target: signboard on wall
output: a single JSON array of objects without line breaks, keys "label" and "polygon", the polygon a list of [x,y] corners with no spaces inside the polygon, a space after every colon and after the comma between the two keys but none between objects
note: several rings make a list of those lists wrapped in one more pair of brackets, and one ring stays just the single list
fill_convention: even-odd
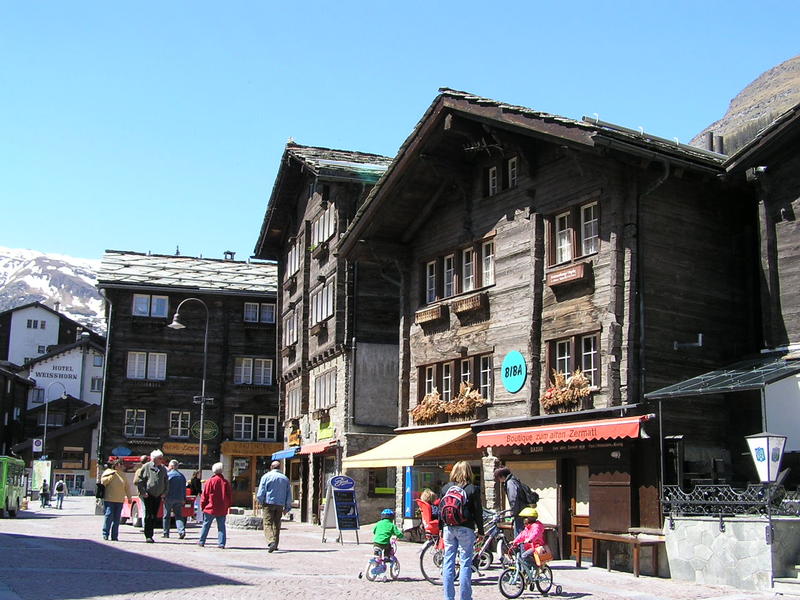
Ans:
[{"label": "signboard on wall", "polygon": [[356,531],[356,540],[358,544],[359,514],[355,491],[355,481],[351,478],[340,474],[329,478],[328,489],[322,522],[323,526],[322,542],[326,541],[325,532],[327,528],[335,528],[339,530],[338,541],[342,543],[342,531],[351,530]]},{"label": "signboard on wall", "polygon": [[501,381],[508,392],[513,393],[520,391],[526,382],[527,374],[527,366],[524,357],[520,352],[515,350],[508,353],[504,359],[501,368]]}]

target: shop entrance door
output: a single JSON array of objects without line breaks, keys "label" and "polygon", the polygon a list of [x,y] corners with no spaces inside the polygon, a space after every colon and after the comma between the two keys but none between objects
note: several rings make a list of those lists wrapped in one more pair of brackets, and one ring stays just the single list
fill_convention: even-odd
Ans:
[{"label": "shop entrance door", "polygon": [[[588,465],[577,465],[567,460],[565,475],[571,479],[568,486],[567,503],[569,522],[569,531],[573,533],[585,531],[590,531],[589,502],[589,470]],[[592,540],[584,540],[582,547],[582,557],[592,557]],[[577,545],[575,535],[570,535],[570,555],[574,557],[577,553]]]},{"label": "shop entrance door", "polygon": [[234,456],[231,476],[232,498],[232,502],[234,506],[249,508],[252,507],[252,499],[254,487],[254,480],[255,476],[253,470],[255,465],[252,457]]}]

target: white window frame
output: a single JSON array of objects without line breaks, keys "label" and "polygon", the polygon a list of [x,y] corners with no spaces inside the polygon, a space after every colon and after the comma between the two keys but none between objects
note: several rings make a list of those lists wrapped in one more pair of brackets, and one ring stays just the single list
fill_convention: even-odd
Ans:
[{"label": "white window frame", "polygon": [[495,281],[495,272],[494,239],[483,243],[481,247],[482,273],[482,286],[494,285]]},{"label": "white window frame", "polygon": [[492,400],[493,392],[493,382],[492,359],[492,355],[483,355],[479,357],[479,390],[482,397],[488,401]]},{"label": "white window frame", "polygon": [[289,250],[287,254],[286,267],[286,276],[290,277],[297,273],[300,267],[300,235],[295,240],[291,242]]},{"label": "white window frame", "polygon": [[288,347],[297,343],[298,337],[298,329],[297,316],[298,318],[297,310],[292,310],[283,317],[283,331],[284,347]]},{"label": "white window frame", "polygon": [[46,321],[44,320],[40,320],[39,323],[39,328],[43,330],[46,329]]},{"label": "white window frame", "polygon": [[555,343],[555,351],[554,349],[555,367],[556,371],[560,373],[569,374],[572,366],[572,339],[556,340]]},{"label": "white window frame", "polygon": [[233,425],[233,439],[237,441],[252,441],[254,432],[254,415],[250,414],[234,414]]},{"label": "white window frame", "polygon": [[590,386],[594,387],[598,387],[600,383],[599,356],[599,351],[598,349],[599,341],[597,333],[589,335],[581,336],[580,340],[581,350],[581,369],[585,377],[589,380]]},{"label": "white window frame", "polygon": [[139,317],[167,318],[169,311],[169,297],[163,295],[133,294],[132,305],[132,316]]},{"label": "white window frame", "polygon": [[444,257],[443,262],[443,297],[445,298],[453,296],[456,292],[455,267],[455,254],[451,254]]},{"label": "white window frame", "polygon": [[581,254],[583,256],[597,252],[599,248],[599,224],[598,203],[594,202],[580,207],[581,223]]},{"label": "white window frame", "polygon": [[472,379],[472,358],[467,358],[460,361],[460,381],[463,382],[468,383],[474,387],[474,382]]},{"label": "white window frame", "polygon": [[462,250],[462,292],[468,292],[475,289],[475,253],[472,247]]},{"label": "white window frame", "polygon": [[445,401],[451,401],[453,398],[453,388],[452,365],[449,361],[442,364],[442,391],[441,398]]},{"label": "white window frame", "polygon": [[286,389],[286,418],[289,419],[296,418],[302,415],[302,387],[299,385]]},{"label": "white window frame", "polygon": [[253,368],[253,358],[249,357],[234,357],[234,385],[248,385],[252,384]]},{"label": "white window frame", "polygon": [[125,409],[124,426],[124,436],[129,438],[138,437],[144,437],[146,430],[146,415],[147,411],[144,409]]},{"label": "white window frame", "polygon": [[426,303],[431,303],[436,301],[436,261],[434,260],[426,263]]},{"label": "white window frame", "polygon": [[259,303],[255,302],[245,302],[243,312],[243,322],[259,322]]},{"label": "white window frame", "polygon": [[312,223],[312,231],[311,244],[316,245],[325,242],[331,238],[335,232],[335,213],[333,204],[329,203],[327,207]]},{"label": "white window frame", "polygon": [[276,303],[260,303],[259,322],[264,323],[271,324],[275,324],[276,307]]},{"label": "white window frame", "polygon": [[517,186],[518,180],[518,157],[511,157],[507,163],[507,167],[508,187],[513,188]]},{"label": "white window frame", "polygon": [[191,416],[190,411],[172,410],[169,414],[169,436],[173,438],[184,439],[188,439],[190,434]]},{"label": "white window frame", "polygon": [[90,382],[90,392],[102,392],[103,386],[103,376],[92,376]]},{"label": "white window frame", "polygon": [[95,354],[93,357],[93,366],[96,367],[102,367],[104,362],[104,355],[100,354]]},{"label": "white window frame", "polygon": [[127,357],[126,377],[129,379],[140,380],[162,381],[166,379],[167,353],[140,351],[128,351]]},{"label": "white window frame", "polygon": [[492,197],[498,193],[498,175],[496,166],[493,166],[488,169],[488,196]]},{"label": "white window frame", "polygon": [[277,416],[261,415],[257,416],[257,424],[256,435],[257,441],[275,441],[277,438]]},{"label": "white window frame", "polygon": [[313,409],[316,410],[328,409],[332,407],[336,404],[336,385],[337,369],[335,368],[324,372],[314,378],[314,400]]},{"label": "white window frame", "polygon": [[569,212],[557,214],[554,220],[554,240],[555,264],[559,264],[570,261],[573,257],[572,246],[572,239],[571,216]]},{"label": "white window frame", "polygon": [[435,365],[429,365],[424,367],[424,395],[427,395],[433,392],[433,390],[436,386],[436,370]]},{"label": "white window frame", "polygon": [[309,326],[312,327],[318,323],[327,319],[333,315],[334,309],[335,279],[331,278],[311,293],[310,300],[311,313]]}]

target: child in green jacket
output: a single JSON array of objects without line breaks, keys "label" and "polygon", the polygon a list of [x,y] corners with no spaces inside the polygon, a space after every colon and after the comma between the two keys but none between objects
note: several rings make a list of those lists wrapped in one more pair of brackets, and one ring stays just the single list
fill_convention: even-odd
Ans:
[{"label": "child in green jacket", "polygon": [[403,533],[395,526],[394,519],[395,514],[393,510],[386,508],[381,513],[381,520],[376,523],[373,529],[373,537],[374,553],[377,555],[382,552],[385,560],[391,557],[391,546],[390,542],[393,535],[399,539],[403,539]]}]

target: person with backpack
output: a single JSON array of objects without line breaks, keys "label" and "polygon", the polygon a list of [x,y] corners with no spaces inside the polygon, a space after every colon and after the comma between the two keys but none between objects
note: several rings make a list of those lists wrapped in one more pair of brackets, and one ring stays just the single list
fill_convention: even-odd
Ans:
[{"label": "person with backpack", "polygon": [[523,509],[529,506],[535,507],[539,499],[538,494],[512,474],[511,470],[507,467],[502,467],[495,470],[493,475],[495,481],[502,484],[508,501],[509,508],[514,516],[513,524],[515,538],[524,529],[523,518],[518,515]]},{"label": "person with backpack", "polygon": [[453,467],[450,474],[450,480],[442,489],[439,504],[439,522],[444,542],[444,554],[442,568],[442,575],[445,600],[455,600],[455,586],[456,554],[458,553],[461,567],[459,577],[460,587],[459,600],[472,600],[471,578],[472,572],[472,563],[477,532],[480,537],[484,535],[480,489],[472,483],[473,475],[469,462],[459,461]]},{"label": "person with backpack", "polygon": [[56,509],[63,509],[63,502],[65,495],[67,492],[67,486],[63,479],[59,479],[55,484],[53,488],[56,495]]}]

